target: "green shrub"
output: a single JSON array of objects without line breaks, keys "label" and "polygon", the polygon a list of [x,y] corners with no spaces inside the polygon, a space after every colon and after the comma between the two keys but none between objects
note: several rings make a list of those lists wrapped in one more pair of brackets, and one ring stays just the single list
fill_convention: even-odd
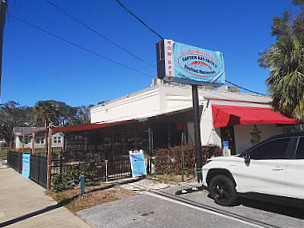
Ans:
[{"label": "green shrub", "polygon": [[80,175],[83,174],[85,178],[85,185],[92,185],[93,183],[93,174],[88,172],[77,170],[72,170],[70,171],[54,175],[52,178],[52,191],[57,192],[63,191],[69,189],[73,189],[74,187],[79,185],[80,181]]},{"label": "green shrub", "polygon": [[[174,175],[182,173],[182,146],[177,146],[166,149],[158,149],[154,151],[155,158],[154,160],[155,174],[174,174]],[[195,146],[188,145],[183,147],[184,155],[184,173],[190,174],[194,174],[195,162]],[[207,160],[213,156],[222,156],[222,151],[218,146],[212,145],[202,146],[202,160],[204,165]]]}]

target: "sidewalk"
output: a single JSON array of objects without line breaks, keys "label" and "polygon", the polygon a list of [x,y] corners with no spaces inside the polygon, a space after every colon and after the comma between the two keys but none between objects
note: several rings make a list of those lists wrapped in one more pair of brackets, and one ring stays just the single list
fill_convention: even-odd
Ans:
[{"label": "sidewalk", "polygon": [[1,164],[4,162],[0,159],[0,227],[8,226],[9,227],[58,227],[84,227],[82,228],[91,227],[78,217],[67,210],[66,208],[59,205],[51,198],[44,194],[45,189],[31,181],[23,177],[16,171]]}]

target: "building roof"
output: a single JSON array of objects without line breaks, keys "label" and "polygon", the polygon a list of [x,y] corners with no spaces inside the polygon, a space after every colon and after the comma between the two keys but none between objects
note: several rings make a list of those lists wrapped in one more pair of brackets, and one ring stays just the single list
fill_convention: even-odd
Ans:
[{"label": "building roof", "polygon": [[127,122],[131,122],[133,120],[127,120],[125,121],[121,121],[106,123],[96,123],[81,125],[76,126],[60,127],[55,127],[53,128],[53,132],[74,132],[90,130],[104,128],[108,127],[113,126],[119,125]]},{"label": "building roof", "polygon": [[13,131],[16,136],[22,136],[24,132],[24,135],[28,135],[32,134],[34,128],[35,130],[35,132],[39,132],[44,130],[44,127],[17,127],[13,128]]}]

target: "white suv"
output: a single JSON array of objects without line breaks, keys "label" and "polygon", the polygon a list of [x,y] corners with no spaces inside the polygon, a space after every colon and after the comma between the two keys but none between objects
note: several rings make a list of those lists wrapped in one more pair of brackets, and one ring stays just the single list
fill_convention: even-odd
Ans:
[{"label": "white suv", "polygon": [[208,186],[210,194],[217,204],[224,205],[234,205],[237,201],[238,197],[244,195],[240,193],[260,193],[268,195],[280,196],[299,199],[304,199],[304,133],[296,133],[294,134],[274,136],[256,145],[237,156],[225,157],[218,157],[208,160],[206,165],[203,166],[203,185]]}]

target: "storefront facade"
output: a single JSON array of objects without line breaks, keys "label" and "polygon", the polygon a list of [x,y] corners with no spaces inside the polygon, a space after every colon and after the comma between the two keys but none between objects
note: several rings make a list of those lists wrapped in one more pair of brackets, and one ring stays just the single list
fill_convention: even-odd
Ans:
[{"label": "storefront facade", "polygon": [[[284,128],[284,124],[295,124],[294,120],[285,117],[272,111],[270,106],[271,98],[272,97],[239,93],[237,88],[233,87],[224,87],[216,89],[213,87],[203,86],[199,88],[199,95],[201,119],[201,137],[202,145],[207,145],[211,144],[215,145],[222,146],[223,141],[228,141],[232,154],[237,154],[242,152],[247,148],[251,146],[251,133],[255,124],[260,131],[261,140],[265,139],[273,135],[283,133]],[[91,123],[104,123],[128,120],[135,120],[143,122],[155,130],[153,135],[154,149],[163,146],[171,146],[178,145],[182,132],[187,132],[187,144],[194,144],[194,129],[192,117],[192,95],[190,86],[176,83],[167,83],[158,79],[154,79],[151,87],[106,103],[95,106],[91,108]],[[226,122],[221,122],[216,113],[219,109],[222,113],[221,117],[226,118]],[[231,111],[227,111],[225,107],[230,107]],[[247,114],[242,114],[246,111]]]}]

